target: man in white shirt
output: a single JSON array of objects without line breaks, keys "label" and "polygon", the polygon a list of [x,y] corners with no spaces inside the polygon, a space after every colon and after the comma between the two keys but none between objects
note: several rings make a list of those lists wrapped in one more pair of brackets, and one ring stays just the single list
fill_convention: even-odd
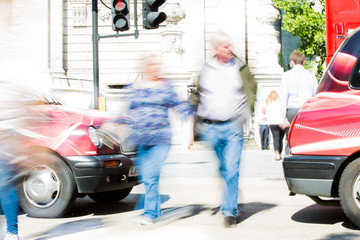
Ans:
[{"label": "man in white shirt", "polygon": [[[301,52],[296,50],[291,53],[290,58],[290,65],[292,69],[284,73],[282,77],[280,89],[280,113],[282,118],[290,123],[291,123],[302,106],[308,98],[312,97],[315,93],[318,86],[318,82],[314,74],[304,68],[305,60],[305,55]],[[287,144],[286,150],[286,154],[289,154],[289,147]],[[288,126],[286,132],[287,138],[289,129]]]},{"label": "man in white shirt", "polygon": [[242,64],[234,56],[231,50],[231,42],[229,36],[224,33],[217,33],[213,40],[213,48],[216,55],[208,61],[201,71],[199,84],[200,88],[200,103],[197,110],[197,115],[201,118],[202,124],[202,139],[206,141],[213,147],[220,162],[220,171],[224,181],[223,200],[220,209],[224,216],[224,227],[235,227],[237,223],[237,216],[242,210],[238,205],[238,192],[239,168],[243,143],[243,124],[250,115],[250,108],[248,104],[247,95],[244,90],[244,80],[241,76],[240,71]]}]

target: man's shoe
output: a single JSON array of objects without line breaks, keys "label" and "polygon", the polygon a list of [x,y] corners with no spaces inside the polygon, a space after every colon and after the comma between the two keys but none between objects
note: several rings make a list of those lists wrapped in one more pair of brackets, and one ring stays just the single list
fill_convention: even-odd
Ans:
[{"label": "man's shoe", "polygon": [[228,216],[224,218],[224,227],[227,228],[232,228],[236,227],[237,224],[236,219],[234,216]]}]

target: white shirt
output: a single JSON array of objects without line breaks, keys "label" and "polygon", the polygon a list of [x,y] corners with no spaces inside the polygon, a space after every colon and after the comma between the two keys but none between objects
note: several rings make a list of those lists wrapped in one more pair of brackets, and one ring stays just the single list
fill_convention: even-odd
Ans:
[{"label": "white shirt", "polygon": [[267,110],[267,114],[268,124],[271,125],[279,125],[283,123],[280,113],[280,101],[278,100],[267,104],[266,106]]},{"label": "white shirt", "polygon": [[265,113],[261,113],[259,123],[259,125],[268,125],[267,113],[263,114]]},{"label": "white shirt", "polygon": [[311,97],[315,94],[318,84],[317,80],[314,74],[307,70],[301,65],[295,65],[292,69],[284,73],[282,77],[280,89],[280,113],[282,118],[285,118],[286,114],[286,109],[294,109],[301,108],[307,99]]},{"label": "white shirt", "polygon": [[200,102],[197,113],[200,117],[211,120],[220,121],[224,121],[237,118],[244,112],[245,108],[248,108],[246,95],[242,90],[242,81],[239,70],[239,67],[234,60],[222,65],[213,57],[204,67],[200,75]]}]

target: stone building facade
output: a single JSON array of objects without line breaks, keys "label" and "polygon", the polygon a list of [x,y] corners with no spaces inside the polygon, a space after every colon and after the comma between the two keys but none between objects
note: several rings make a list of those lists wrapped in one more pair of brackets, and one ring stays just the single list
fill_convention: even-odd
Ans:
[{"label": "stone building facade", "polygon": [[[172,79],[182,99],[187,99],[187,85],[199,77],[199,72],[207,58],[213,55],[210,43],[211,36],[219,30],[227,32],[233,39],[235,53],[249,65],[258,82],[258,98],[255,115],[248,123],[245,129],[246,136],[254,139],[258,142],[257,118],[261,107],[270,91],[278,88],[283,70],[279,64],[278,57],[281,50],[280,12],[274,8],[271,0],[167,0],[160,10],[165,11],[168,16],[167,21],[161,24],[158,29],[146,30],[142,28],[142,5],[141,0],[137,0],[137,10],[139,29],[139,36],[136,40],[134,36],[111,38],[100,38],[99,43],[99,78],[101,95],[106,97],[107,103],[107,110],[113,112],[122,112],[120,101],[124,96],[120,86],[133,82],[136,78],[141,78],[140,64],[145,52],[162,52],[164,59],[164,75]],[[93,89],[92,14],[92,0],[30,0],[26,1],[14,0],[6,0],[11,6],[14,26],[21,26],[24,31],[20,33],[21,37],[32,43],[25,52],[29,52],[29,59],[35,59],[36,67],[45,76],[40,84],[44,84],[57,90],[66,102],[66,96],[81,92],[84,100],[82,103],[85,107],[91,100]],[[98,1],[98,33],[103,36],[115,34],[111,27],[111,12],[106,6],[110,6],[111,0]],[[175,135],[174,144],[182,144],[184,140],[180,128],[181,123],[175,120],[174,127],[177,131]],[[129,33],[134,32],[134,0],[130,0],[131,10],[131,27]],[[18,16],[29,19],[29,21],[20,21]]]}]

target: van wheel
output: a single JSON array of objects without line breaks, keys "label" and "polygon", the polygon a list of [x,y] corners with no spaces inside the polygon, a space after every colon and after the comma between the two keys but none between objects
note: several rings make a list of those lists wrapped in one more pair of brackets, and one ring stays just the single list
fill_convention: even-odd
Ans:
[{"label": "van wheel", "polygon": [[360,157],[349,164],[344,170],[341,176],[339,186],[339,193],[340,203],[344,212],[351,222],[353,222],[356,226],[360,228]]},{"label": "van wheel", "polygon": [[35,165],[30,169],[29,174],[18,188],[19,205],[29,216],[34,217],[52,218],[61,216],[65,214],[74,202],[76,197],[76,186],[73,174],[70,168],[56,155],[46,152],[41,152],[43,153],[32,154],[31,158]]},{"label": "van wheel", "polygon": [[120,190],[103,192],[93,193],[88,194],[89,197],[93,200],[100,203],[115,203],[127,197],[130,193],[132,189],[132,187]]}]

